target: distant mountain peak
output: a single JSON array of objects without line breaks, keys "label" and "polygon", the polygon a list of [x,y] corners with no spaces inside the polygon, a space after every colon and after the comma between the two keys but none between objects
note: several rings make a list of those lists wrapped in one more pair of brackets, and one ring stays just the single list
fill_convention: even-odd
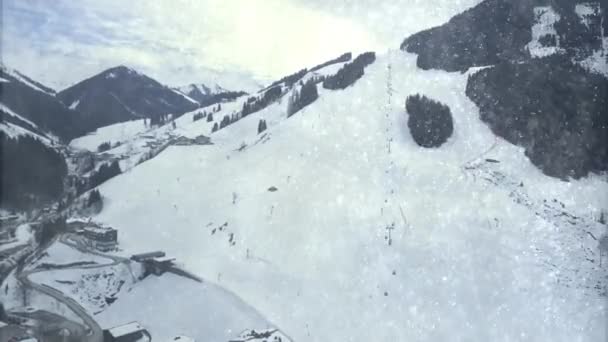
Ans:
[{"label": "distant mountain peak", "polygon": [[121,65],[105,70],[60,92],[58,96],[65,105],[78,110],[87,120],[93,129],[112,124],[144,117],[153,117],[166,114],[180,114],[195,109],[199,103],[164,85],[150,77],[127,66]]}]

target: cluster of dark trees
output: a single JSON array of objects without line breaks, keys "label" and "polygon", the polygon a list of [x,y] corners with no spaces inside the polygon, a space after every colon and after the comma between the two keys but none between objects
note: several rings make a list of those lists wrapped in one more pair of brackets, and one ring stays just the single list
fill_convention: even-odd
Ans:
[{"label": "cluster of dark trees", "polygon": [[150,116],[150,126],[161,126],[168,122],[169,118],[169,114],[165,113],[163,114],[157,114]]},{"label": "cluster of dark trees", "polygon": [[114,161],[108,164],[102,164],[99,169],[93,172],[90,177],[89,185],[91,188],[96,187],[106,181],[118,175],[122,172],[119,165],[118,161],[114,159]]},{"label": "cluster of dark trees", "polygon": [[97,151],[101,153],[107,151],[111,149],[111,143],[109,142],[103,142],[98,146]]},{"label": "cluster of dark trees", "polygon": [[326,77],[322,84],[325,89],[330,89],[334,90],[339,89],[344,89],[353,84],[364,75],[364,68],[375,61],[376,57],[374,52],[367,52],[360,55],[351,62],[346,64],[333,76]]},{"label": "cluster of dark trees", "polygon": [[239,117],[238,118],[238,113],[234,113],[231,115],[225,115],[222,119],[219,124],[219,126],[217,122],[215,122],[211,132],[215,132],[219,129],[221,129],[237,121],[238,121]]},{"label": "cluster of dark trees", "polygon": [[244,117],[248,115],[256,112],[263,109],[276,100],[282,95],[282,86],[275,86],[270,88],[260,97],[250,97],[244,102],[243,107],[241,113],[241,117]]},{"label": "cluster of dark trees", "polygon": [[271,88],[282,83],[286,84],[285,85],[285,86],[290,87],[297,83],[301,78],[305,76],[308,71],[306,68],[305,68],[293,74],[284,77],[272,83],[268,88]]},{"label": "cluster of dark trees", "polygon": [[230,117],[227,115],[225,115],[220,122],[219,129],[223,128],[227,126],[232,122]]},{"label": "cluster of dark trees", "polygon": [[193,121],[197,121],[199,120],[207,117],[207,121],[209,122],[213,121],[213,117],[212,114],[218,112],[222,109],[221,104],[217,104],[217,106],[214,106],[209,114],[208,115],[206,111],[195,113],[193,116]]},{"label": "cluster of dark trees", "polygon": [[302,85],[300,89],[294,89],[294,90],[289,98],[287,112],[288,118],[306,106],[314,102],[318,97],[318,93],[315,79],[310,79],[304,83],[301,82]]},{"label": "cluster of dark trees", "polygon": [[[400,49],[418,54],[417,65],[423,69],[441,69],[449,71],[463,71],[474,66],[494,65],[503,62],[528,61],[531,57],[526,46],[531,40],[531,29],[534,23],[534,8],[539,2],[524,0],[505,1],[501,0],[486,0],[454,17],[446,24],[417,33],[405,39]],[[589,56],[593,50],[601,47],[602,41],[601,34],[602,24],[604,30],[608,30],[608,20],[601,20],[601,16],[605,17],[608,7],[606,0],[598,2],[604,14],[595,16],[589,26],[582,23],[574,8],[580,2],[569,0],[553,0],[548,2],[561,18],[555,25],[561,48],[565,50],[567,55],[578,60]],[[544,35],[539,43],[549,46],[554,46],[557,38],[553,35]]]},{"label": "cluster of dark trees", "polygon": [[193,116],[193,121],[197,121],[202,119],[206,117],[207,116],[206,112],[198,112],[200,113],[195,113]]},{"label": "cluster of dark trees", "polygon": [[258,124],[257,133],[259,134],[261,133],[267,129],[267,125],[265,120],[264,119],[260,119]]},{"label": "cluster of dark trees", "polygon": [[66,218],[63,216],[59,216],[52,219],[47,220],[41,223],[40,229],[37,229],[34,235],[37,242],[41,245],[43,245],[49,242],[56,236],[60,233],[65,232],[67,227]]},{"label": "cluster of dark trees", "polygon": [[327,66],[339,63],[347,62],[351,60],[352,58],[352,52],[348,52],[336,58],[323,63],[316,66],[310,69],[311,72],[314,71],[321,69]]},{"label": "cluster of dark trees", "polygon": [[26,135],[13,138],[0,131],[0,139],[1,153],[0,160],[1,180],[0,195],[2,207],[24,209],[60,198],[63,192],[64,180],[67,175],[67,166],[64,158],[61,153],[33,137]]},{"label": "cluster of dark trees", "polygon": [[500,63],[492,68],[482,70],[470,76],[467,84],[466,95],[480,108],[480,117],[492,130],[495,134],[514,144],[525,148],[525,152],[529,159],[547,175],[564,179],[585,177],[589,172],[599,172],[608,170],[608,95],[608,83],[603,76],[591,73],[574,64],[565,56],[553,56],[548,58],[534,60],[527,63]]},{"label": "cluster of dark trees", "polygon": [[101,203],[101,197],[100,193],[98,189],[93,189],[89,194],[86,205],[88,207],[90,207],[98,203]]},{"label": "cluster of dark trees", "polygon": [[406,110],[409,115],[408,122],[408,128],[415,142],[422,147],[430,148],[442,146],[452,134],[454,127],[450,108],[446,105],[418,94],[413,96],[409,96],[406,101]]}]

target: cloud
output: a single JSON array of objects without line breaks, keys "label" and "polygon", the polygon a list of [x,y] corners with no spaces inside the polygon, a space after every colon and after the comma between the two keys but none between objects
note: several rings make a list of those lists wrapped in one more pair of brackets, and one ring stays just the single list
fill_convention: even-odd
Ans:
[{"label": "cloud", "polygon": [[130,0],[78,0],[3,0],[3,62],[43,82],[60,89],[115,65],[126,64],[170,85],[203,82],[210,69],[249,73],[266,80],[276,78],[334,57],[346,51],[361,52],[367,50],[381,51],[398,47],[401,39],[415,31],[446,20],[464,6],[480,2],[476,0],[449,1],[445,0],[426,1],[350,0],[331,1],[313,0]]}]

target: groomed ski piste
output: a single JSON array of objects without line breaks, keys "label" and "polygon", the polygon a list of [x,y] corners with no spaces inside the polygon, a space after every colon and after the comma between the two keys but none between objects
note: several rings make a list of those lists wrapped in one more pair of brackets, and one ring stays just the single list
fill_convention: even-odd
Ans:
[{"label": "groomed ski piste", "polygon": [[[525,156],[523,150],[495,136],[479,118],[479,110],[464,94],[468,74],[419,70],[413,55],[399,51],[381,55],[365,71],[365,75],[346,90],[327,90],[318,85],[319,99],[287,119],[287,97],[212,134],[212,124],[240,109],[246,97],[224,104],[211,123],[203,119],[193,123],[191,112],[178,119],[172,134],[189,137],[210,135],[213,145],[197,146],[170,146],[156,157],[130,169],[100,186],[105,209],[94,219],[117,229],[123,255],[162,249],[182,263],[185,268],[238,295],[265,318],[296,341],[597,341],[605,338],[607,263],[601,264],[597,240],[606,230],[596,219],[608,200],[608,184],[598,175],[566,182],[543,175]],[[454,135],[439,149],[420,148],[410,136],[404,104],[407,96],[420,93],[450,106],[454,121]],[[180,290],[165,276],[148,285],[159,289],[152,298],[125,294],[101,314],[107,318],[155,300],[165,303],[161,311],[188,308],[184,316],[213,314],[208,307],[192,308],[187,300],[169,300]],[[176,333],[152,318],[140,322],[161,340]],[[141,146],[142,135],[158,137],[171,130],[166,125],[124,142],[121,146]],[[198,331],[179,332],[198,339],[206,335],[202,325]],[[89,147],[108,140],[102,133],[81,139],[95,139]],[[258,120],[265,119],[269,129],[257,135]]]}]

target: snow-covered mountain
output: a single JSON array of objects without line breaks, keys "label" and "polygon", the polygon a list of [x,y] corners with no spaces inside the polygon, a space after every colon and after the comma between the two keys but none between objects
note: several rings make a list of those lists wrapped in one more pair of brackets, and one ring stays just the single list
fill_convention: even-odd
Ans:
[{"label": "snow-covered mountain", "polygon": [[[99,186],[104,207],[94,220],[119,230],[120,256],[160,249],[176,259],[180,266],[204,278],[203,287],[167,275],[127,284],[130,290],[111,291],[112,305],[98,304],[100,290],[90,276],[58,271],[45,282],[84,302],[103,324],[111,326],[135,317],[145,323],[152,335],[165,339],[177,333],[203,340],[210,337],[224,338],[266,325],[300,341],[606,341],[608,269],[600,243],[608,232],[603,214],[608,211],[608,128],[607,79],[600,69],[581,63],[588,58],[605,57],[605,49],[586,30],[597,26],[597,13],[605,17],[604,4],[570,3],[561,0],[529,1],[486,0],[441,26],[407,38],[401,48],[384,54],[364,53],[351,60],[350,54],[309,69],[303,69],[233,101],[194,109],[169,124],[150,127],[139,121],[119,122],[72,141],[71,146],[95,151],[101,142],[111,142],[104,156],[119,161],[123,173]],[[430,148],[422,147],[415,136],[434,133],[427,112],[419,129],[413,129],[410,98],[431,103],[441,110],[444,140]],[[79,279],[87,279],[87,287],[70,290]],[[152,297],[154,304],[133,310]],[[161,318],[153,305],[161,305],[164,313]],[[118,77],[111,71],[104,78]]]},{"label": "snow-covered mountain", "polygon": [[64,139],[68,140],[84,133],[81,122],[76,112],[65,107],[55,96],[55,91],[35,81],[16,70],[0,65],[0,111],[2,115],[1,129],[10,136],[15,136],[25,134],[30,135],[45,141]]},{"label": "snow-covered mountain", "polygon": [[607,16],[608,4],[604,1],[574,1],[566,0],[520,1],[486,0],[452,19],[444,25],[418,33],[406,39],[400,48],[418,54],[417,65],[424,69],[441,69],[451,71],[467,70],[473,67],[488,67],[472,76],[467,87],[467,95],[481,108],[481,119],[490,126],[494,133],[524,148],[531,161],[549,175],[564,178],[585,176],[590,172],[608,171],[608,57]]},{"label": "snow-covered mountain", "polygon": [[[267,90],[253,101],[245,99],[223,105],[211,120],[191,120],[195,112],[179,117],[174,134],[192,138],[209,134],[222,117],[242,111],[248,103],[264,102],[265,106],[210,134],[213,145],[168,147],[160,155],[105,183],[100,190],[107,204],[96,219],[119,229],[122,253],[161,249],[174,256],[190,270],[234,292],[297,341],[354,340],[358,341],[517,340],[602,340],[605,336],[605,297],[608,269],[600,267],[597,239],[607,228],[596,220],[608,201],[608,184],[602,175],[566,182],[542,174],[525,155],[524,150],[500,138],[480,120],[480,109],[465,94],[468,79],[477,69],[464,74],[418,69],[415,56],[397,50],[379,57],[365,69],[363,77],[343,90],[330,90],[317,84],[318,99],[289,117],[288,100],[300,81],[289,87],[280,82],[281,94],[263,102]],[[406,124],[408,116],[402,105],[407,96],[419,93],[438,100],[451,107],[455,132],[440,149],[424,149],[414,142]],[[319,77],[336,75],[345,65],[337,64],[298,76],[303,83]],[[269,127],[258,135],[260,119]]]},{"label": "snow-covered mountain", "polygon": [[257,79],[247,72],[243,72],[228,70],[218,70],[207,68],[198,68],[192,72],[199,81],[186,85],[180,85],[176,88],[187,94],[194,88],[198,88],[199,91],[204,94],[225,92],[230,91],[243,91],[249,93],[253,93],[264,87],[264,82]]},{"label": "snow-covered mountain", "polygon": [[227,101],[232,101],[237,98],[246,94],[244,91],[233,91],[225,89],[216,84],[211,87],[201,83],[202,84],[192,84],[175,88],[178,91],[197,101],[200,106],[203,107]]},{"label": "snow-covered mountain", "polygon": [[130,68],[123,66],[119,66],[104,71],[56,94],[67,107],[77,110],[88,123],[90,130],[115,123],[139,118],[159,116],[165,114],[180,114],[198,107],[198,103],[180,92],[163,85],[153,79]]},{"label": "snow-covered mountain", "polygon": [[177,87],[176,89],[181,92],[185,94],[198,101],[203,100],[212,95],[229,91],[225,89],[220,86],[221,85],[216,84],[208,86],[202,83],[197,84],[190,84],[185,86]]}]

